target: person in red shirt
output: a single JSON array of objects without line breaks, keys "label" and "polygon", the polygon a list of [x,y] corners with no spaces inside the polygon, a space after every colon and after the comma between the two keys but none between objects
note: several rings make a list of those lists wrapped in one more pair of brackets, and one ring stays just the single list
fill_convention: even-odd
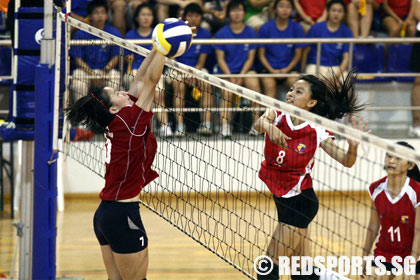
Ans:
[{"label": "person in red shirt", "polygon": [[[387,176],[371,184],[369,188],[369,193],[372,200],[371,215],[367,230],[363,252],[364,256],[369,255],[372,246],[379,232],[379,238],[374,251],[374,257],[383,256],[387,260],[383,264],[389,272],[393,269],[392,258],[395,256],[405,257],[412,256],[418,261],[416,267],[416,274],[420,274],[420,182],[420,172],[416,164],[407,160],[403,159],[387,153],[385,157],[385,168]],[[414,148],[405,141],[396,143],[405,146],[414,150]]]},{"label": "person in red shirt", "polygon": [[383,8],[385,15],[382,21],[383,26],[387,30],[389,37],[414,37],[416,32],[416,23],[414,15],[417,0],[383,0]]},{"label": "person in red shirt", "polygon": [[118,91],[110,87],[91,88],[88,93],[66,109],[67,116],[72,125],[84,125],[89,129],[100,127],[104,131],[106,139],[106,162],[105,185],[100,194],[101,202],[94,216],[94,230],[101,247],[102,255],[109,279],[145,279],[148,265],[148,238],[141,219],[139,209],[139,196],[142,189],[159,175],[151,167],[154,160],[157,148],[157,143],[151,128],[151,119],[153,115],[151,108],[154,98],[156,86],[162,74],[165,57],[153,49],[142,63],[136,74],[128,92]]},{"label": "person in red shirt", "polygon": [[306,34],[312,25],[326,20],[327,18],[327,13],[326,8],[327,0],[294,0],[294,4],[297,14],[296,20],[301,23],[301,24]]},{"label": "person in red shirt", "polygon": [[[314,164],[314,156],[318,147],[322,148],[325,152],[344,166],[350,168],[355,164],[359,142],[348,139],[348,150],[344,151],[335,144],[333,135],[321,127],[291,116],[286,113],[269,109],[259,118],[254,127],[259,132],[265,134],[264,160],[261,165],[259,176],[273,195],[278,215],[278,223],[267,250],[267,255],[276,260],[278,256],[306,256],[311,255],[309,251],[308,226],[318,212],[318,199],[312,187],[311,171]],[[363,109],[363,105],[358,105],[358,100],[354,87],[356,76],[351,70],[349,74],[344,78],[335,77],[327,80],[322,80],[312,75],[302,76],[290,89],[286,95],[286,103],[314,113],[333,120],[354,113]],[[274,266],[272,272],[265,276],[259,275],[258,279],[278,279],[278,266]],[[365,131],[367,125],[361,117],[358,126],[355,117],[352,118],[353,126]],[[293,274],[291,279],[298,279]]]}]

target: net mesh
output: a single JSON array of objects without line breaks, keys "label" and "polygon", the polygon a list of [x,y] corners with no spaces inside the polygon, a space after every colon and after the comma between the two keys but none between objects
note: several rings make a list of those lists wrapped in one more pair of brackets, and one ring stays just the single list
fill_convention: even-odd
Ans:
[{"label": "net mesh", "polygon": [[[314,187],[319,197],[319,212],[310,226],[307,240],[313,256],[361,256],[370,214],[370,200],[367,190],[369,184],[387,175],[383,168],[384,156],[387,151],[412,160],[418,160],[418,155],[384,140],[354,130],[339,123],[327,120],[218,79],[205,73],[188,68],[173,61],[169,61],[156,90],[154,130],[158,138],[158,149],[153,168],[161,175],[141,192],[141,203],[177,228],[250,278],[255,278],[254,261],[258,256],[267,254],[267,249],[277,225],[277,212],[272,195],[257,175],[264,157],[264,136],[250,136],[252,120],[261,114],[257,102],[265,107],[273,107],[309,121],[334,132],[336,145],[347,151],[346,137],[361,140],[356,164],[351,168],[344,167],[320,149],[316,152],[312,175]],[[111,71],[107,72],[84,70],[80,63],[70,73],[68,86],[69,102],[85,95],[90,84],[108,84],[116,88],[126,88],[135,73],[135,69],[125,68],[130,51],[146,54],[145,50],[101,32],[102,36],[102,51],[108,47],[113,55],[110,59],[119,58]],[[77,135],[79,141],[67,141],[61,150],[100,176],[104,175],[105,167],[104,136],[80,129]],[[90,33],[96,30],[70,18],[67,24]],[[297,248],[295,240],[284,238],[278,241],[292,252]],[[231,138],[224,137],[223,127],[225,123],[231,124]],[[74,62],[74,54],[82,48],[67,43]],[[176,123],[183,113],[184,129],[179,131]],[[86,49],[99,42],[94,39],[88,39]],[[205,122],[211,122],[210,127],[200,132]],[[231,119],[227,119],[226,110],[233,111]],[[185,109],[176,109],[176,104],[181,104]],[[172,130],[173,136],[168,135],[167,126]],[[82,72],[75,74],[78,68]],[[75,87],[75,81],[81,85]],[[124,49],[119,50],[117,44]]]}]

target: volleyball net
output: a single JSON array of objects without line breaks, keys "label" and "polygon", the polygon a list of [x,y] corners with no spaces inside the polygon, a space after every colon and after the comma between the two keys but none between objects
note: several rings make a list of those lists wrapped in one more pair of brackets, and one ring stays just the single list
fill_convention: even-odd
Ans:
[{"label": "volleyball net", "polygon": [[[355,129],[343,123],[329,120],[234,84],[167,58],[165,71],[156,90],[154,110],[153,130],[158,137],[158,151],[152,167],[161,175],[141,192],[141,203],[162,218],[250,278],[255,278],[254,261],[258,256],[267,254],[267,248],[277,224],[277,214],[272,195],[257,175],[264,157],[264,136],[250,133],[253,121],[267,108],[272,108],[331,131],[335,136],[335,143],[347,152],[347,137],[360,142],[356,164],[351,168],[345,168],[319,148],[314,158],[315,162],[312,174],[314,188],[318,195],[320,206],[318,214],[310,226],[308,237],[313,256],[361,256],[370,214],[368,188],[371,183],[385,176],[384,159],[386,152],[419,163],[420,154],[391,142]],[[64,55],[67,56],[65,106],[87,93],[88,88],[93,85],[107,85],[119,89],[126,89],[135,72],[133,58],[144,57],[149,52],[141,47],[63,15],[68,33]],[[79,129],[75,139],[70,139],[69,124],[65,124],[65,139],[60,150],[101,177],[105,171],[104,135]],[[105,70],[93,70],[78,60],[85,55],[102,59],[109,51],[110,57],[102,66],[111,66]],[[94,40],[70,40],[70,31],[74,34],[81,31],[97,36]],[[293,241],[281,240],[287,248],[296,249]],[[184,127],[180,130],[178,123],[182,114]],[[230,125],[230,133],[223,132],[225,124]],[[304,146],[295,148],[304,153]],[[113,60],[113,64],[106,64]]]}]

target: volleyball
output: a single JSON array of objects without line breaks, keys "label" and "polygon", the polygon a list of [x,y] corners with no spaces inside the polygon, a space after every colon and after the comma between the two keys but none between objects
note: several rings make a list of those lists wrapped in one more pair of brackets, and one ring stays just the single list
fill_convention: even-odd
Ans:
[{"label": "volleyball", "polygon": [[192,32],[190,27],[186,23],[181,20],[174,18],[168,18],[159,23],[154,29],[152,35],[152,39],[153,45],[159,53],[168,57],[173,58],[180,56],[188,50],[191,45],[192,41]]}]

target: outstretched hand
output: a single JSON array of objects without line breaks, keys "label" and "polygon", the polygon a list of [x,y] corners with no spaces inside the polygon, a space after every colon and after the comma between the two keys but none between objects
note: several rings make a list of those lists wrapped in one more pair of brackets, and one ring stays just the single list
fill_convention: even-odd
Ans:
[{"label": "outstretched hand", "polygon": [[269,129],[267,131],[269,137],[271,141],[279,146],[284,149],[286,149],[288,148],[286,140],[287,141],[292,139],[286,135],[278,128],[274,125],[271,125]]},{"label": "outstretched hand", "polygon": [[[364,132],[371,133],[371,129],[367,130],[368,121],[364,121],[364,117],[362,115],[359,120],[358,122],[356,116],[352,116],[351,119],[353,129],[354,128]],[[357,146],[361,143],[359,141],[353,140],[349,138],[347,138],[347,141],[350,146]]]}]

